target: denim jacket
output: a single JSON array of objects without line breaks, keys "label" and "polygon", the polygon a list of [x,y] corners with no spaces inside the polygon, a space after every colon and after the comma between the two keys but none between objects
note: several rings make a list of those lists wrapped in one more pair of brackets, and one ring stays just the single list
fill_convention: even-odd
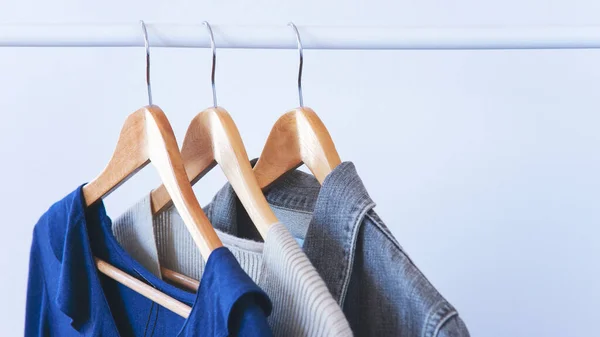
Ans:
[{"label": "denim jacket", "polygon": [[[334,169],[327,177],[321,186],[313,176],[297,170],[290,172],[273,184],[265,194],[268,201],[278,218],[300,242],[305,252],[324,280],[334,298],[342,308],[356,336],[445,337],[458,337],[469,336],[466,326],[455,309],[432,285],[411,260],[373,209],[375,205],[368,194],[352,163],[344,162]],[[206,213],[216,228],[237,236],[260,240],[260,236],[236,196],[231,186],[227,184],[206,208]]]}]

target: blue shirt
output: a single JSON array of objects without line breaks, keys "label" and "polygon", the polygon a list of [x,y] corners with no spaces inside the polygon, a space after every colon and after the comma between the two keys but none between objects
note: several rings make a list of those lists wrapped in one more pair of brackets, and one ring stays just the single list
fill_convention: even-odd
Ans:
[{"label": "blue shirt", "polygon": [[[210,255],[197,294],[186,292],[159,279],[130,257],[117,242],[111,231],[111,222],[101,201],[86,209],[81,187],[53,205],[35,225],[30,257],[25,336],[243,336],[272,336],[267,320],[271,310],[271,303],[268,297],[245,273],[227,248],[219,248]],[[98,272],[94,263],[94,255],[176,299],[191,306],[192,310],[187,320]]]}]

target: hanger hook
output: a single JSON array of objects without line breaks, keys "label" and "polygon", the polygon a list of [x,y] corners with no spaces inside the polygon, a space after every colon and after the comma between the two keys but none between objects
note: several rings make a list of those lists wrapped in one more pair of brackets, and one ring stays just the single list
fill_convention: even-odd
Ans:
[{"label": "hanger hook", "polygon": [[149,41],[146,26],[143,20],[140,20],[140,22],[143,34],[146,56],[146,76],[147,92],[149,105],[152,105],[152,95],[150,79],[150,56]]},{"label": "hanger hook", "polygon": [[294,30],[296,36],[299,55],[299,59],[298,82],[298,87],[299,101],[300,107],[304,107],[303,103],[302,82],[303,60],[303,49],[301,40],[299,32],[296,26],[293,22],[289,22],[288,25],[289,26]]},{"label": "hanger hook", "polygon": [[214,37],[212,29],[210,25],[207,21],[202,22],[206,27],[209,33],[212,53],[212,61],[211,76],[211,80],[213,99],[213,104],[216,109],[217,106],[217,100],[215,82],[216,60],[216,47],[214,39]]}]

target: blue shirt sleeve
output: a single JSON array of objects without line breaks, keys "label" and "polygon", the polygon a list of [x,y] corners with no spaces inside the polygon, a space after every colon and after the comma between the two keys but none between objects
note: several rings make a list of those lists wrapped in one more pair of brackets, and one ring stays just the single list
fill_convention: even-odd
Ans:
[{"label": "blue shirt sleeve", "polygon": [[255,294],[249,293],[240,298],[236,304],[230,317],[229,330],[232,336],[247,337],[269,337],[273,335],[267,321],[267,315],[257,301]]},{"label": "blue shirt sleeve", "polygon": [[225,247],[221,247],[214,250],[209,257],[200,284],[196,297],[196,302],[189,317],[188,332],[187,336],[195,336],[199,334],[205,336],[231,336],[254,337],[269,337],[273,335],[267,320],[272,308],[272,304],[267,294],[255,284],[243,270],[231,252]]}]

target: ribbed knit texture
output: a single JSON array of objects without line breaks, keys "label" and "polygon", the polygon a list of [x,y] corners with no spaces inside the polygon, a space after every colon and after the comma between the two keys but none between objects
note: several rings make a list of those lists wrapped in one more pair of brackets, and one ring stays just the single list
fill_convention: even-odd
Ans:
[{"label": "ribbed knit texture", "polygon": [[[352,331],[341,309],[330,293],[326,285],[301,248],[284,225],[278,223],[271,226],[264,243],[243,239],[216,230],[223,243],[234,255],[244,270],[271,298],[274,310],[269,318],[269,323],[275,336],[288,337],[307,337],[352,336]],[[171,208],[154,218],[153,233],[156,239],[157,259],[154,265],[160,265],[198,280],[202,277],[204,262],[183,221],[175,209]],[[144,216],[130,216],[120,218],[119,222],[122,227],[129,220],[129,232],[138,230],[147,231],[149,225],[139,223],[139,219],[148,219]],[[137,259],[138,250],[130,244],[126,236],[120,236],[126,232],[113,230],[117,239],[132,256]],[[136,205],[130,211],[147,211]],[[153,249],[150,245],[144,249]]]},{"label": "ribbed knit texture", "polygon": [[112,223],[112,231],[122,247],[131,255],[143,266],[153,274],[160,278],[161,277],[160,266],[155,237],[153,231],[150,195],[148,195],[130,208]]},{"label": "ribbed knit texture", "polygon": [[[154,218],[154,237],[155,235],[158,251],[158,256],[161,266],[178,272],[195,279],[200,280],[202,276],[205,263],[199,251],[179,214],[174,209],[167,211],[161,213]],[[261,271],[263,244],[249,240],[244,240],[217,230],[216,232],[225,246],[229,248],[240,264],[243,269],[254,281],[258,280]]]},{"label": "ribbed knit texture", "polygon": [[328,288],[293,237],[283,225],[278,223],[271,227],[264,245],[262,272],[258,283],[273,301],[274,306],[273,311],[269,319],[274,335],[279,336],[353,336],[350,327],[342,311],[329,292]]}]

